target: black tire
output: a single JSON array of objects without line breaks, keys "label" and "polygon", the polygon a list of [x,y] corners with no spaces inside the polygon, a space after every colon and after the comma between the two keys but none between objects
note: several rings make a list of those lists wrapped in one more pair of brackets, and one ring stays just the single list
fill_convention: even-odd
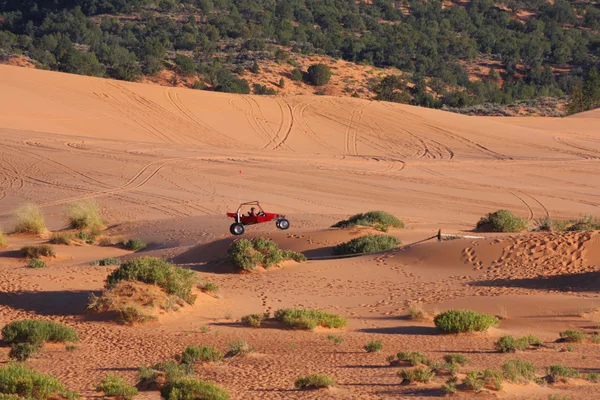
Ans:
[{"label": "black tire", "polygon": [[288,220],[286,219],[282,219],[278,221],[276,225],[277,227],[278,228],[282,230],[287,230],[290,226],[290,224]]},{"label": "black tire", "polygon": [[245,227],[243,224],[239,223],[234,223],[230,226],[230,230],[231,234],[236,235],[242,235],[245,231]]}]

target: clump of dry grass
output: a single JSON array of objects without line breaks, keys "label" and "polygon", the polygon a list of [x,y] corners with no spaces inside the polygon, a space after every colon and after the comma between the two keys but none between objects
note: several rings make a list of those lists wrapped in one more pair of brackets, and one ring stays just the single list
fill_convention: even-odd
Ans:
[{"label": "clump of dry grass", "polygon": [[409,306],[409,315],[410,319],[417,321],[431,321],[435,318],[435,313],[431,312],[425,310],[422,304],[418,303]]},{"label": "clump of dry grass", "polygon": [[16,224],[14,231],[18,233],[27,233],[37,235],[43,235],[48,231],[45,222],[44,217],[40,209],[34,203],[28,203],[19,208],[15,213],[14,217]]},{"label": "clump of dry grass", "polygon": [[65,211],[70,227],[74,229],[96,229],[104,227],[104,222],[100,216],[99,207],[97,201],[91,200],[84,200],[70,204],[66,207]]},{"label": "clump of dry grass", "polygon": [[0,248],[4,248],[7,247],[7,243],[6,236],[3,231],[0,230]]}]

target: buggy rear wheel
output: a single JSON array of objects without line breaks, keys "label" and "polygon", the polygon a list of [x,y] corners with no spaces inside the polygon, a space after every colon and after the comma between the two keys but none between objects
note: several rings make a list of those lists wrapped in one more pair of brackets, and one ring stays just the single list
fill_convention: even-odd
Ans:
[{"label": "buggy rear wheel", "polygon": [[276,225],[277,227],[278,228],[282,230],[287,230],[290,226],[290,224],[288,220],[286,219],[282,219],[278,221]]},{"label": "buggy rear wheel", "polygon": [[230,226],[230,230],[231,234],[236,235],[241,235],[245,232],[245,228],[243,224],[239,223],[234,223]]}]

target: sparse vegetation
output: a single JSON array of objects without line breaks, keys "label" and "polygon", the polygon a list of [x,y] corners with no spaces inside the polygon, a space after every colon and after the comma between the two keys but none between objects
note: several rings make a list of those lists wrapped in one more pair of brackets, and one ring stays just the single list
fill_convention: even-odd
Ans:
[{"label": "sparse vegetation", "polygon": [[442,385],[441,388],[445,395],[453,395],[457,393],[457,378],[455,377],[451,377],[446,381],[445,385]]},{"label": "sparse vegetation", "polygon": [[241,318],[241,322],[245,325],[253,327],[258,328],[261,326],[262,322],[270,318],[270,313],[263,313],[259,314],[252,314],[244,316]]},{"label": "sparse vegetation", "polygon": [[44,268],[48,265],[45,264],[47,263],[42,260],[38,258],[31,258],[33,259],[29,259],[27,265],[30,268],[39,269]]},{"label": "sparse vegetation", "polygon": [[133,398],[139,392],[136,388],[126,382],[125,380],[118,376],[114,375],[107,375],[96,387],[96,392],[103,392],[105,396],[114,396],[119,398],[123,398],[129,400]]},{"label": "sparse vegetation", "polygon": [[326,85],[329,81],[331,77],[332,73],[328,66],[324,64],[314,64],[308,67],[306,77],[306,81],[311,84],[315,86],[321,86]]},{"label": "sparse vegetation", "polygon": [[3,327],[2,332],[2,337],[3,341],[12,346],[9,356],[18,360],[23,361],[37,353],[46,342],[56,343],[75,342],[79,340],[76,332],[74,329],[55,322],[36,319],[26,319],[13,321]]},{"label": "sparse vegetation", "polygon": [[131,250],[137,252],[143,250],[147,247],[147,244],[142,240],[138,238],[134,238],[130,239],[126,242],[125,247],[129,250]]},{"label": "sparse vegetation", "polygon": [[41,346],[28,343],[15,343],[11,348],[9,352],[8,357],[17,361],[23,362],[39,352]]},{"label": "sparse vegetation", "polygon": [[298,378],[295,382],[295,387],[298,389],[315,389],[328,388],[335,385],[335,381],[330,377],[326,375],[322,374],[314,374],[306,377]]},{"label": "sparse vegetation", "polygon": [[295,309],[280,309],[275,312],[275,319],[292,328],[305,329],[313,329],[318,326],[329,328],[340,328],[347,325],[347,320],[344,318],[336,314],[327,313],[319,310]]},{"label": "sparse vegetation", "polygon": [[502,368],[504,376],[506,379],[514,383],[526,383],[531,381],[535,379],[536,368],[533,363],[528,362],[521,360],[511,360],[503,364]]},{"label": "sparse vegetation", "polygon": [[398,376],[402,378],[406,382],[411,383],[416,382],[427,383],[431,381],[435,376],[435,372],[430,369],[429,367],[425,366],[415,367],[417,368],[408,369],[404,369],[398,372]]},{"label": "sparse vegetation", "polygon": [[333,251],[335,255],[365,254],[388,250],[395,248],[402,242],[393,236],[383,235],[366,235],[353,239],[348,242],[340,244],[334,247]]},{"label": "sparse vegetation", "polygon": [[424,365],[430,365],[431,363],[429,359],[422,353],[418,352],[412,352],[408,351],[406,352],[401,352],[397,353],[396,357],[397,359],[390,360],[391,364],[395,364],[399,362],[404,362],[408,363],[413,366]]},{"label": "sparse vegetation", "polygon": [[53,232],[49,241],[51,244],[55,244],[70,245],[74,238],[73,234],[69,232]]},{"label": "sparse vegetation", "polygon": [[137,324],[141,324],[157,320],[156,316],[149,314],[143,311],[139,306],[133,305],[126,305],[128,306],[121,307],[117,309],[119,319],[122,323],[130,325]]},{"label": "sparse vegetation", "polygon": [[238,339],[230,344],[228,347],[228,351],[225,355],[226,358],[230,358],[238,356],[243,356],[254,351],[254,349],[249,343],[242,339]]},{"label": "sparse vegetation", "polygon": [[366,352],[371,353],[376,352],[380,352],[383,348],[382,342],[378,340],[376,341],[371,341],[369,342],[363,347]]},{"label": "sparse vegetation", "polygon": [[344,228],[356,226],[356,225],[374,227],[381,227],[381,230],[386,230],[390,227],[399,228],[404,228],[404,223],[393,215],[383,211],[372,211],[364,213],[356,214],[345,220],[339,221],[331,227]]},{"label": "sparse vegetation", "polygon": [[515,339],[513,336],[507,335],[501,337],[494,345],[497,351],[501,353],[513,353],[518,350],[522,351],[526,350],[530,347],[538,347],[543,344],[542,340],[538,338],[533,335],[528,335],[523,337],[519,339]]},{"label": "sparse vegetation", "polygon": [[182,353],[180,357],[180,362],[183,364],[193,364],[199,362],[214,362],[219,361],[223,359],[223,353],[217,349],[211,346],[200,346],[188,345]]},{"label": "sparse vegetation", "polygon": [[1,230],[0,231],[0,249],[5,248],[8,246],[7,241],[5,233]]},{"label": "sparse vegetation", "polygon": [[120,266],[121,262],[120,258],[110,257],[104,259],[91,262],[90,264],[96,266]]},{"label": "sparse vegetation", "polygon": [[499,320],[495,317],[487,314],[483,314],[468,310],[456,309],[458,310],[449,310],[437,315],[434,319],[434,324],[445,333],[460,333],[477,331],[478,332],[486,332],[490,327],[494,327],[499,324]]},{"label": "sparse vegetation", "polygon": [[568,231],[574,231],[595,230],[600,230],[600,219],[597,218],[590,215],[582,215],[579,219],[572,221],[567,228]]},{"label": "sparse vegetation", "polygon": [[217,293],[219,289],[218,285],[215,284],[211,282],[205,281],[201,281],[203,282],[198,283],[198,287],[202,292],[206,293],[215,294]]},{"label": "sparse vegetation", "polygon": [[328,335],[326,339],[332,342],[336,345],[339,345],[344,342],[344,339],[340,336],[332,335]]},{"label": "sparse vegetation", "polygon": [[14,231],[18,233],[25,233],[37,235],[41,235],[48,231],[47,230],[42,212],[35,204],[30,203],[22,206],[15,212],[14,217],[16,224]]},{"label": "sparse vegetation", "polygon": [[456,353],[452,353],[454,354],[447,354],[443,356],[444,361],[450,364],[456,364],[461,366],[465,366],[469,364],[470,364],[470,361],[467,357],[462,354]]},{"label": "sparse vegetation", "polygon": [[31,258],[50,257],[55,257],[56,255],[54,248],[52,246],[45,244],[40,245],[32,246],[25,246],[21,248],[21,252],[24,257],[31,259]]},{"label": "sparse vegetation", "polygon": [[409,315],[411,319],[417,321],[421,321],[432,320],[434,316],[433,314],[426,311],[421,304],[414,304],[409,307]]},{"label": "sparse vegetation", "polygon": [[486,217],[482,217],[477,224],[477,229],[486,229],[495,232],[520,232],[528,229],[528,223],[525,219],[515,216],[511,211],[504,209],[491,213],[489,213]]},{"label": "sparse vegetation", "polygon": [[60,382],[52,376],[41,374],[29,368],[22,364],[9,363],[0,368],[0,394],[7,399],[13,399],[12,394],[15,400],[21,398],[43,400],[54,398],[60,395],[66,395],[66,387]]},{"label": "sparse vegetation", "polygon": [[210,400],[229,400],[229,394],[224,390],[212,382],[196,378],[186,377],[168,383],[161,391],[162,397],[167,400],[193,400],[197,399]]},{"label": "sparse vegetation", "polygon": [[560,338],[567,342],[581,343],[587,338],[587,334],[585,332],[577,330],[573,330],[569,329],[564,331],[560,333]]},{"label": "sparse vegetation", "polygon": [[559,364],[555,364],[547,368],[547,372],[548,376],[550,382],[567,382],[569,378],[577,378],[580,376],[579,372],[575,369],[566,367]]},{"label": "sparse vegetation", "polygon": [[241,271],[253,271],[260,266],[268,268],[290,258],[298,263],[306,260],[305,256],[300,253],[293,252],[280,249],[278,245],[269,239],[261,238],[257,238],[252,240],[244,239],[240,239],[231,244],[228,250],[228,256],[230,260],[237,269]]},{"label": "sparse vegetation", "polygon": [[88,229],[101,228],[104,226],[104,222],[100,216],[99,207],[97,201],[91,200],[84,200],[69,204],[65,209],[65,213],[70,227],[74,229]]}]

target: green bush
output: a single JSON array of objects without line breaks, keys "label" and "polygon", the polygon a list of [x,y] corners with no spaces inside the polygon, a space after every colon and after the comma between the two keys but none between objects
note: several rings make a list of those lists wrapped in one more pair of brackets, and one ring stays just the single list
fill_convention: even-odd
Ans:
[{"label": "green bush", "polygon": [[174,265],[161,259],[153,257],[140,257],[128,261],[124,263],[107,277],[105,286],[108,290],[114,288],[119,281],[137,281],[158,286],[163,289],[166,293],[177,296],[190,304],[194,303],[196,296],[192,294],[192,289],[197,285],[198,277],[193,271],[177,267]]},{"label": "green bush", "polygon": [[484,387],[485,383],[481,374],[479,371],[470,371],[463,380],[464,387],[468,389],[472,390],[477,393]]},{"label": "green bush", "polygon": [[228,257],[235,267],[242,271],[254,271],[258,266],[262,266],[268,268],[281,262],[287,259],[292,259],[298,262],[306,261],[305,256],[299,253],[281,250],[278,245],[269,239],[261,238],[257,238],[253,240],[241,239],[232,243],[228,250]]},{"label": "green bush", "polygon": [[14,359],[18,361],[25,361],[35,354],[40,350],[40,346],[29,343],[17,343],[12,346],[10,351],[8,355],[10,359]]},{"label": "green bush", "polygon": [[98,266],[120,266],[121,264],[121,260],[118,258],[113,257],[109,257],[101,260],[99,260],[96,262]]},{"label": "green bush", "polygon": [[193,365],[187,364],[180,364],[172,360],[161,362],[149,367],[144,366],[139,368],[138,375],[138,379],[141,381],[155,381],[159,374],[160,373],[164,374],[164,376],[167,382],[172,382],[186,377],[194,373]]},{"label": "green bush", "polygon": [[270,318],[270,313],[262,313],[260,314],[252,314],[244,316],[241,318],[241,322],[245,325],[246,325],[257,328],[261,326],[262,322],[267,319]]},{"label": "green bush", "polygon": [[[417,366],[421,364],[425,365],[429,365],[431,363],[429,359],[422,353],[418,352],[412,352],[409,351],[405,352],[400,352],[396,354],[397,361],[404,362],[408,363],[413,366]],[[392,363],[396,362],[396,360],[392,360]]]},{"label": "green bush", "polygon": [[318,326],[329,328],[340,328],[347,325],[347,320],[339,315],[324,312],[319,310],[297,309],[291,309],[280,309],[275,312],[275,319],[292,328],[307,329],[313,329]]},{"label": "green bush", "polygon": [[327,340],[331,341],[336,345],[338,345],[344,342],[344,340],[342,337],[334,335],[328,335],[327,338]]},{"label": "green bush", "polygon": [[25,319],[11,322],[3,327],[2,332],[2,338],[7,344],[28,343],[40,346],[47,342],[59,343],[64,342],[76,342],[79,340],[76,332],[74,329],[55,322],[36,319]]},{"label": "green bush", "polygon": [[306,78],[307,82],[315,86],[322,86],[327,84],[330,80],[332,73],[328,66],[324,64],[314,64],[308,67]]},{"label": "green bush", "polygon": [[120,377],[115,375],[108,375],[96,386],[96,392],[103,392],[105,396],[113,396],[129,400],[138,394],[138,390]]},{"label": "green bush", "polygon": [[66,390],[64,385],[52,376],[41,374],[21,364],[10,363],[0,368],[0,392],[4,395],[17,395],[21,398],[43,400],[55,398],[59,395],[64,395]]},{"label": "green bush", "polygon": [[70,227],[74,229],[90,229],[103,227],[104,222],[100,216],[98,203],[94,200],[90,199],[91,200],[83,200],[70,204],[66,207],[65,212]]},{"label": "green bush", "polygon": [[45,262],[44,261],[37,258],[31,258],[33,259],[29,259],[27,266],[30,268],[41,269],[39,268],[44,268],[47,266]]},{"label": "green bush", "polygon": [[357,225],[375,227],[373,226],[383,227],[385,231],[388,227],[404,228],[404,223],[393,215],[383,211],[371,211],[364,213],[356,214],[345,220],[340,221],[333,225],[334,228],[345,228],[355,226]]},{"label": "green bush", "polygon": [[218,285],[215,284],[211,282],[205,281],[198,283],[198,287],[202,292],[209,293],[214,293],[218,292],[219,288]]},{"label": "green bush", "polygon": [[326,375],[322,374],[314,374],[309,376],[296,379],[294,386],[298,389],[313,389],[328,388],[335,385],[335,381],[330,377]]},{"label": "green bush", "polygon": [[398,376],[399,376],[405,381],[409,383],[416,382],[427,383],[431,381],[435,376],[435,372],[430,369],[429,367],[425,366],[421,366],[416,368],[410,369],[404,369],[398,372]]},{"label": "green bush", "polygon": [[381,351],[383,348],[382,342],[378,340],[379,341],[371,341],[369,342],[363,347],[365,351],[370,353],[375,352],[381,352]]},{"label": "green bush", "polygon": [[394,237],[385,235],[368,235],[353,239],[351,241],[335,246],[333,250],[335,255],[339,255],[371,253],[392,249],[397,247],[401,242],[400,240]]},{"label": "green bush", "polygon": [[25,258],[39,258],[43,256],[46,257],[55,257],[56,254],[52,246],[45,244],[34,246],[25,246],[21,248],[21,252]]},{"label": "green bush", "polygon": [[504,374],[500,371],[493,369],[487,369],[482,372],[483,379],[486,385],[491,386],[496,390],[500,391],[503,387]]},{"label": "green bush", "polygon": [[500,338],[494,345],[496,350],[501,353],[513,353],[518,350],[522,351],[526,350],[531,346],[539,346],[544,343],[538,338],[532,335],[528,335],[523,337],[519,339],[515,339],[514,337],[509,335],[505,335]]},{"label": "green bush", "polygon": [[514,383],[526,383],[535,379],[536,368],[533,363],[528,362],[520,360],[511,360],[502,365],[504,377],[508,380]]},{"label": "green bush", "polygon": [[223,353],[217,349],[211,346],[200,346],[188,345],[181,354],[180,361],[183,364],[193,364],[199,362],[214,362],[219,361],[223,359]]},{"label": "green bush", "polygon": [[51,237],[49,241],[51,244],[55,244],[70,245],[72,241],[74,238],[73,234],[72,234],[68,232],[56,232],[51,235]]},{"label": "green bush", "polygon": [[15,232],[20,233],[26,233],[38,235],[45,233],[47,230],[42,212],[40,210],[35,204],[25,204],[15,212],[14,217],[16,221]]},{"label": "green bush", "polygon": [[587,380],[594,383],[598,383],[599,380],[600,382],[600,374],[593,372],[586,374],[585,379]]},{"label": "green bush", "polygon": [[228,347],[228,350],[225,357],[229,358],[239,356],[243,356],[254,351],[254,348],[248,343],[245,340],[239,339],[230,344]]},{"label": "green bush", "polygon": [[577,330],[570,330],[570,329],[564,331],[560,333],[560,336],[564,341],[569,342],[581,343],[582,342],[587,338],[587,334],[585,332]]},{"label": "green bush", "polygon": [[571,225],[566,229],[569,231],[573,231],[594,230],[600,230],[600,219],[597,218],[590,215],[582,215],[578,220],[571,221]]},{"label": "green bush", "polygon": [[434,319],[434,324],[445,333],[460,333],[476,331],[485,332],[491,327],[496,327],[499,323],[499,319],[487,314],[481,314],[473,311],[457,309],[458,310],[449,310],[437,315]]},{"label": "green bush", "polygon": [[138,238],[132,238],[127,241],[125,245],[126,248],[135,252],[143,250],[147,247],[146,243],[142,240]]},{"label": "green bush", "polygon": [[557,231],[561,232],[566,230],[569,225],[569,221],[563,221],[553,220],[547,216],[546,217],[535,219],[534,222],[535,230],[540,231]]},{"label": "green bush", "polygon": [[278,93],[275,89],[267,87],[268,86],[258,84],[254,84],[253,86],[253,90],[254,94],[259,95],[275,95]]},{"label": "green bush", "polygon": [[137,306],[132,305],[128,305],[117,309],[119,321],[123,323],[128,325],[132,325],[138,323],[142,324],[148,322],[157,320],[156,316],[143,312],[141,308]]},{"label": "green bush", "polygon": [[291,80],[296,81],[300,81],[303,79],[303,75],[302,71],[298,68],[294,68],[291,73]]},{"label": "green bush", "polygon": [[161,394],[164,399],[169,400],[229,400],[229,394],[218,386],[211,382],[199,379],[189,377],[187,378],[183,378],[169,383],[161,390]]},{"label": "green bush", "polygon": [[575,369],[566,367],[562,365],[558,364],[556,365],[552,365],[547,368],[547,373],[552,383],[553,382],[567,382],[569,378],[577,378],[580,376],[579,372]]},{"label": "green bush", "polygon": [[488,229],[494,232],[520,232],[528,229],[528,223],[526,220],[516,216],[511,211],[504,209],[489,214],[485,217],[482,217],[477,224],[477,229]]},{"label": "green bush", "polygon": [[470,360],[465,356],[462,354],[454,353],[452,354],[447,354],[443,356],[444,361],[450,364],[456,364],[461,366],[465,366],[469,364],[470,364]]}]

